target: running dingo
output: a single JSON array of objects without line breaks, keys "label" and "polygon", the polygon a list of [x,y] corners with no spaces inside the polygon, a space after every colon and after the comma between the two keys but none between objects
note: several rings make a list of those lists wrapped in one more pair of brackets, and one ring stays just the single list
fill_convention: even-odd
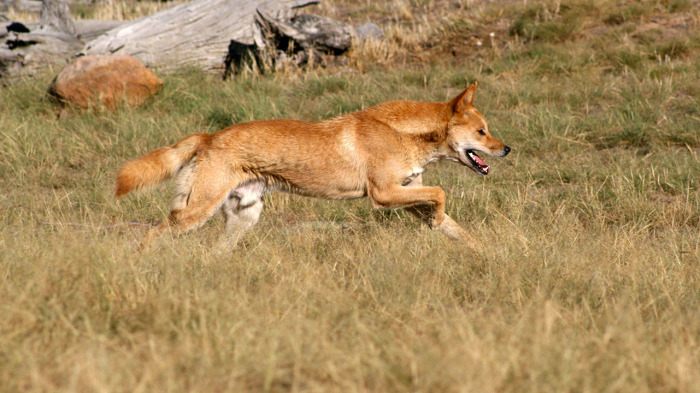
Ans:
[{"label": "running dingo", "polygon": [[143,243],[163,230],[171,227],[179,233],[202,226],[217,210],[222,210],[226,219],[226,229],[238,239],[258,221],[263,206],[262,197],[268,192],[283,191],[325,199],[347,199],[368,197],[375,208],[405,208],[451,238],[462,239],[472,248],[477,245],[470,235],[445,213],[445,193],[441,188],[422,186],[422,169],[429,163],[444,159],[461,163],[481,175],[489,174],[489,167],[476,152],[502,157],[510,153],[510,148],[490,134],[485,119],[473,106],[476,87],[476,82],[449,102],[390,101],[360,111],[313,123],[294,120],[268,120],[236,124],[213,134],[198,133],[188,136],[171,146],[160,148],[122,166],[117,173],[116,197],[120,197],[134,190],[176,177],[175,196],[169,218],[151,230]]}]

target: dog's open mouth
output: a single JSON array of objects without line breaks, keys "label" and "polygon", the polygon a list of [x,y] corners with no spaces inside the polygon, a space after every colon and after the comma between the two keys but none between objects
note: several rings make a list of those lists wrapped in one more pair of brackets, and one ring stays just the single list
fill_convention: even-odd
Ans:
[{"label": "dog's open mouth", "polygon": [[466,158],[470,161],[469,163],[472,168],[478,173],[484,175],[488,175],[490,167],[477,155],[475,151],[471,150],[465,150],[465,154]]}]

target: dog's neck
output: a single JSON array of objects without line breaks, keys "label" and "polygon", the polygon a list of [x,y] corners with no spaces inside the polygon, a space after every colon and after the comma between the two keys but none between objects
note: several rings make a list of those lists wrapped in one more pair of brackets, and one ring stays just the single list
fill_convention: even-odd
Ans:
[{"label": "dog's neck", "polygon": [[451,116],[451,109],[444,103],[439,103],[408,101],[395,101],[380,104],[362,111],[365,114],[383,123],[391,126],[391,128],[402,134],[414,135],[423,141],[429,144],[438,144],[445,140],[447,135],[447,126]]},{"label": "dog's neck", "polygon": [[454,159],[454,155],[447,142],[447,134],[449,122],[453,114],[452,108],[445,103],[435,102],[400,101],[381,104],[363,111],[376,120],[388,125],[396,131],[414,138],[419,142],[419,154],[416,158],[424,166],[430,163],[446,159]]}]

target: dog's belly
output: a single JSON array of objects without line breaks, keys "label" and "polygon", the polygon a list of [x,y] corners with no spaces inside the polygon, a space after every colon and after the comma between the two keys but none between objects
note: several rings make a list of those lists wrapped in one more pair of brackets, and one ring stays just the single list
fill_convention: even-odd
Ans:
[{"label": "dog's belly", "polygon": [[274,182],[270,190],[276,190],[314,197],[328,199],[354,199],[363,197],[367,195],[367,189],[364,183],[353,176],[340,176],[336,177],[322,176],[313,176],[312,175],[299,177],[293,176],[274,176]]}]

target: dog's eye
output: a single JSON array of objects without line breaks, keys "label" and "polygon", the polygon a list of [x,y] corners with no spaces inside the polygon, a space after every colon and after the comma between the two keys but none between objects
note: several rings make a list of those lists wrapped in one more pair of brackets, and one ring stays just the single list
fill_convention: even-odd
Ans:
[{"label": "dog's eye", "polygon": [[480,135],[485,135],[485,133],[484,129],[479,129],[478,132]]}]

